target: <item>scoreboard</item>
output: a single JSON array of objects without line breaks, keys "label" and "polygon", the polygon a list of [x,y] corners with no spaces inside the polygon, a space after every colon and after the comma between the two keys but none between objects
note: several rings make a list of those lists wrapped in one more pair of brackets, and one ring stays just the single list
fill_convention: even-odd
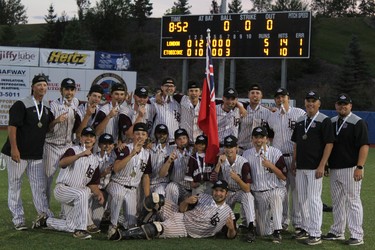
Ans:
[{"label": "scoreboard", "polygon": [[261,59],[266,58],[310,58],[311,20],[311,12],[307,11],[289,11],[287,12],[271,12],[232,14],[198,15],[170,15],[162,17],[161,34],[161,58],[175,59],[180,58],[186,59],[191,58],[202,58],[206,56],[206,45],[207,29],[210,30],[212,57],[219,58],[257,58]]}]

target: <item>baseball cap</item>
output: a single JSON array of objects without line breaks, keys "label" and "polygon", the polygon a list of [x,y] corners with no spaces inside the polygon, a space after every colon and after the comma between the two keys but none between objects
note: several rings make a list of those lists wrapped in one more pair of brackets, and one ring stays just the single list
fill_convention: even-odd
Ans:
[{"label": "baseball cap", "polygon": [[207,145],[208,141],[208,140],[207,136],[203,135],[199,135],[196,139],[195,144],[203,144]]},{"label": "baseball cap", "polygon": [[188,89],[195,88],[201,88],[200,84],[198,82],[194,81],[189,81],[188,84]]},{"label": "baseball cap", "polygon": [[238,140],[235,136],[231,135],[227,136],[224,139],[224,146],[227,147],[235,147],[239,144],[237,144]]},{"label": "baseball cap", "polygon": [[169,133],[168,131],[168,127],[166,125],[162,124],[158,124],[155,128],[155,133],[163,133],[167,134]]},{"label": "baseball cap", "polygon": [[97,84],[93,84],[95,85],[92,85],[89,91],[89,94],[94,93],[92,92],[103,94],[104,92],[102,86],[101,86]]},{"label": "baseball cap", "polygon": [[138,96],[139,97],[148,97],[148,90],[144,87],[137,87],[134,92],[134,94]]},{"label": "baseball cap", "polygon": [[188,134],[186,130],[182,128],[178,129],[174,132],[174,138],[177,139],[178,137],[186,135],[188,138]]},{"label": "baseball cap", "polygon": [[32,80],[32,85],[33,85],[40,82],[47,82],[47,77],[46,79],[45,75],[36,75]]},{"label": "baseball cap", "polygon": [[84,128],[81,133],[82,136],[89,135],[91,135],[96,136],[95,131],[91,126],[88,126]]},{"label": "baseball cap", "polygon": [[124,85],[119,83],[114,83],[113,85],[112,83],[111,92],[111,93],[115,91],[123,91],[125,92],[126,90]]},{"label": "baseball cap", "polygon": [[169,84],[171,84],[175,85],[175,82],[173,78],[169,77],[165,78],[162,80],[162,85]]},{"label": "baseball cap", "polygon": [[348,94],[342,93],[340,94],[339,94],[337,98],[336,103],[341,104],[339,103],[347,104],[352,103],[352,100]]},{"label": "baseball cap", "polygon": [[255,90],[262,91],[259,85],[258,84],[254,84],[250,86],[249,91]]},{"label": "baseball cap", "polygon": [[213,184],[212,189],[218,188],[222,188],[223,189],[228,190],[228,183],[224,180],[219,180],[217,181]]},{"label": "baseball cap", "polygon": [[260,127],[255,127],[252,132],[252,136],[266,136],[268,135],[267,131],[265,127],[259,126]]},{"label": "baseball cap", "polygon": [[289,96],[289,91],[288,93],[287,89],[283,88],[278,88],[275,93],[274,96],[275,97],[279,96],[277,95],[281,95],[285,96],[285,95]]},{"label": "baseball cap", "polygon": [[311,99],[320,100],[320,97],[318,93],[317,92],[310,90],[312,91],[309,91],[306,95],[305,99]]},{"label": "baseball cap", "polygon": [[143,131],[148,132],[148,129],[146,124],[141,122],[137,123],[136,123],[133,128],[133,132],[138,131]]},{"label": "baseball cap", "polygon": [[61,84],[61,88],[71,88],[75,89],[76,88],[76,84],[74,79],[70,78],[66,78],[62,80]]},{"label": "baseball cap", "polygon": [[102,134],[99,138],[99,143],[106,144],[113,144],[114,142],[113,136],[111,134],[106,133]]},{"label": "baseball cap", "polygon": [[238,93],[234,88],[230,87],[229,87],[225,89],[223,95],[224,97],[228,98],[232,98],[232,97],[236,98],[238,97]]}]

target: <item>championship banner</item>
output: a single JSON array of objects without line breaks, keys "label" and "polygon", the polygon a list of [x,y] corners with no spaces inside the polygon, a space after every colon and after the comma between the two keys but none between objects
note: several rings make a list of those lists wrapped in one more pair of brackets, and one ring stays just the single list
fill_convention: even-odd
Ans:
[{"label": "championship banner", "polygon": [[97,51],[99,52],[95,52],[95,69],[114,70],[121,71],[130,70],[131,66],[131,54],[129,53],[115,53],[111,52]]},{"label": "championship banner", "polygon": [[95,51],[72,50],[52,49],[40,49],[40,67],[68,68],[81,69],[94,69]]},{"label": "championship banner", "polygon": [[38,66],[39,60],[39,48],[16,47],[8,47],[0,46],[0,65],[17,66]]}]

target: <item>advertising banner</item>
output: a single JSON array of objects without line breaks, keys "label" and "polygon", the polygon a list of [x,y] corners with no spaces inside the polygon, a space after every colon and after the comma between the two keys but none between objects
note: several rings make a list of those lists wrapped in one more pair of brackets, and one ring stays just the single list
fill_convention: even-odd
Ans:
[{"label": "advertising banner", "polygon": [[94,69],[95,53],[94,51],[73,50],[53,49],[40,49],[40,67],[68,68],[81,69]]},{"label": "advertising banner", "polygon": [[115,53],[111,52],[97,51],[99,52],[95,52],[95,69],[114,70],[121,71],[130,70],[131,68],[131,54],[129,53]]},{"label": "advertising banner", "polygon": [[38,66],[39,60],[39,48],[16,47],[10,47],[0,46],[0,65],[4,65],[25,66]]}]

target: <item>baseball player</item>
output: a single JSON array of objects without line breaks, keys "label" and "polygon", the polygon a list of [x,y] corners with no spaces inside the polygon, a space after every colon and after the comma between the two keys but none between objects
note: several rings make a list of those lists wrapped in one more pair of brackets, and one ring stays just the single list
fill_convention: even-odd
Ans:
[{"label": "baseball player", "polygon": [[161,168],[159,172],[159,177],[165,177],[168,175],[171,182],[167,185],[166,190],[166,199],[170,200],[174,203],[177,204],[191,194],[191,189],[190,182],[185,180],[185,176],[187,172],[188,167],[187,166],[191,153],[191,149],[189,147],[189,140],[187,132],[185,129],[179,129],[175,131],[174,136],[176,144],[176,148],[169,156]]},{"label": "baseball player", "polygon": [[268,123],[270,128],[274,133],[272,140],[272,145],[276,148],[280,149],[283,154],[283,156],[288,168],[287,179],[286,183],[287,193],[283,202],[283,229],[287,230],[289,223],[289,192],[291,195],[291,202],[292,206],[291,213],[291,221],[297,235],[301,230],[301,224],[302,222],[301,211],[298,200],[298,193],[296,188],[295,177],[291,170],[291,165],[293,157],[293,143],[291,140],[292,133],[296,125],[297,119],[306,113],[301,108],[291,107],[289,101],[290,101],[289,92],[284,88],[278,88],[274,95],[274,99],[277,109],[275,112],[271,113]]},{"label": "baseball player", "polygon": [[157,103],[154,98],[150,99],[151,103],[154,105],[156,113],[154,123],[154,127],[153,131],[158,124],[164,124],[168,127],[169,131],[169,142],[173,144],[175,139],[174,136],[174,131],[180,128],[181,113],[180,108],[180,104],[175,100],[173,96],[176,89],[175,82],[173,78],[168,77],[162,81],[161,92],[163,103]]},{"label": "baseball player", "polygon": [[218,132],[220,147],[224,146],[224,137],[231,135],[238,137],[239,126],[241,119],[239,108],[237,107],[238,95],[237,91],[230,87],[224,90],[223,97],[223,104],[217,104],[216,108],[218,127]]},{"label": "baseball player", "polygon": [[99,163],[92,151],[96,141],[96,135],[94,129],[90,127],[87,127],[82,130],[80,141],[81,145],[73,146],[66,151],[59,162],[60,171],[56,181],[56,186],[54,190],[54,194],[57,201],[64,204],[64,211],[66,219],[62,219],[52,218],[45,215],[39,217],[33,224],[33,228],[46,227],[60,231],[73,232],[73,237],[80,239],[88,239],[92,236],[87,232],[87,228],[89,205],[89,200],[92,193],[101,205],[104,201],[104,197],[98,186],[100,180]]},{"label": "baseball player", "polygon": [[266,108],[261,105],[261,101],[263,96],[261,88],[258,84],[254,84],[249,88],[248,93],[249,103],[243,104],[247,111],[247,115],[243,117],[242,116],[240,129],[238,137],[239,148],[244,151],[254,146],[251,141],[251,134],[254,128],[260,126],[264,126],[268,128],[268,120],[272,112]]},{"label": "baseball player", "polygon": [[188,165],[188,171],[185,177],[185,180],[190,182],[191,187],[193,195],[197,195],[201,193],[206,193],[210,194],[212,191],[212,184],[210,181],[210,177],[214,167],[213,165],[205,163],[205,159],[206,147],[208,142],[208,138],[204,135],[199,135],[196,139],[193,152],[189,160]]},{"label": "baseball player", "polygon": [[330,186],[333,205],[333,224],[328,234],[322,237],[323,239],[330,240],[344,240],[346,223],[350,233],[350,238],[346,243],[353,246],[364,244],[363,237],[363,209],[360,197],[360,193],[363,176],[364,167],[368,155],[369,145],[367,124],[359,117],[351,112],[352,108],[352,100],[348,95],[343,93],[338,96],[335,106],[338,115],[331,119],[336,137],[331,155],[328,161],[330,172]]},{"label": "baseball player", "polygon": [[51,114],[49,104],[44,98],[47,90],[47,80],[44,75],[36,75],[32,81],[32,91],[31,95],[14,103],[9,111],[8,137],[1,151],[6,162],[8,173],[8,206],[12,214],[14,226],[16,230],[27,230],[21,196],[21,190],[22,176],[26,170],[29,179],[34,205],[39,215],[45,213],[52,217],[52,213],[48,208],[45,183],[46,180],[42,163],[43,151],[43,147],[51,118]]},{"label": "baseball player", "polygon": [[70,78],[66,78],[62,80],[60,89],[61,97],[55,100],[50,103],[53,120],[50,124],[49,129],[50,129],[46,136],[43,155],[43,163],[45,170],[47,181],[47,190],[46,192],[48,201],[50,201],[51,191],[54,175],[58,168],[58,164],[61,157],[67,149],[71,147],[73,143],[73,130],[77,108],[79,103],[78,99],[74,97],[76,93],[76,84],[74,80]]},{"label": "baseball player", "polygon": [[108,185],[107,190],[111,197],[111,202],[110,206],[111,212],[111,224],[108,232],[117,227],[119,221],[120,211],[123,208],[125,220],[123,224],[124,228],[128,228],[137,223],[136,213],[137,211],[137,190],[142,180],[143,189],[145,198],[150,195],[150,175],[152,172],[150,155],[149,151],[143,148],[144,144],[148,137],[147,126],[145,123],[136,123],[133,128],[133,143],[127,145],[117,153],[117,158],[114,164],[113,171],[114,172]]},{"label": "baseball player", "polygon": [[281,243],[282,237],[281,238],[283,202],[283,199],[286,194],[286,182],[287,168],[280,150],[271,146],[267,146],[267,131],[265,127],[260,126],[253,129],[252,134],[252,141],[254,147],[245,151],[242,156],[249,161],[250,167],[252,184],[251,182],[251,187],[255,200],[255,205],[257,209],[256,217],[258,231],[261,236],[268,235],[267,229],[271,223],[269,214],[268,213],[269,207],[272,216],[273,234],[272,233],[274,243]]},{"label": "baseball player", "polygon": [[170,146],[168,142],[168,134],[169,134],[167,126],[163,124],[158,124],[155,129],[155,135],[156,141],[151,147],[150,151],[152,170],[150,189],[151,192],[155,192],[164,196],[165,196],[165,191],[166,187],[170,181],[168,176],[160,177],[159,172],[165,161],[165,159],[174,151],[174,147]]},{"label": "baseball player", "polygon": [[309,91],[306,95],[305,99],[306,115],[298,118],[291,140],[295,142],[294,147],[292,167],[292,171],[296,169],[296,182],[298,193],[298,199],[301,207],[302,223],[300,233],[296,234],[296,239],[307,239],[305,243],[309,245],[314,245],[321,244],[322,204],[321,196],[322,190],[322,179],[327,162],[333,146],[334,137],[331,120],[326,116],[318,111],[321,104],[319,94],[314,91]]},{"label": "baseball player", "polygon": [[148,131],[150,134],[152,127],[153,123],[153,119],[155,115],[155,109],[154,105],[149,104],[148,92],[147,88],[143,87],[137,87],[134,92],[134,103],[127,105],[121,105],[119,113],[119,123],[120,129],[123,133],[124,141],[131,142],[133,133],[133,125],[139,122],[147,123],[148,127]]},{"label": "baseball player", "polygon": [[100,85],[96,84],[93,84],[90,89],[87,97],[88,99],[87,103],[83,103],[78,106],[76,115],[75,120],[74,130],[76,134],[77,140],[79,141],[80,136],[82,129],[88,126],[92,126],[99,110],[99,106],[102,99],[103,93],[103,89]]},{"label": "baseball player", "polygon": [[233,209],[236,202],[241,203],[241,211],[243,224],[247,226],[248,230],[247,239],[246,237],[247,242],[251,243],[255,241],[255,234],[254,221],[255,217],[254,198],[250,191],[250,185],[251,181],[250,172],[250,166],[247,160],[243,157],[237,154],[238,145],[238,141],[236,137],[232,135],[224,137],[224,154],[220,155],[217,163],[211,175],[211,181],[215,181],[220,178],[228,182],[229,186],[229,192],[226,201]]},{"label": "baseball player", "polygon": [[111,102],[102,106],[99,110],[97,115],[94,121],[93,126],[95,127],[96,133],[99,136],[104,133],[107,133],[112,135],[115,141],[115,144],[121,145],[121,140],[119,141],[120,132],[119,123],[120,123],[119,118],[119,111],[120,107],[124,102],[127,92],[126,94],[125,86],[119,83],[112,84],[111,93]]},{"label": "baseball player", "polygon": [[212,195],[206,194],[202,194],[198,196],[191,196],[187,198],[178,206],[167,199],[165,204],[161,209],[162,222],[155,222],[126,230],[118,230],[109,235],[109,239],[113,240],[128,239],[151,239],[156,237],[165,238],[190,237],[195,238],[202,238],[211,237],[221,232],[225,232],[226,238],[233,239],[237,235],[234,219],[234,214],[231,208],[226,203],[226,198],[228,194],[228,183],[223,180],[220,180],[213,184]]}]

